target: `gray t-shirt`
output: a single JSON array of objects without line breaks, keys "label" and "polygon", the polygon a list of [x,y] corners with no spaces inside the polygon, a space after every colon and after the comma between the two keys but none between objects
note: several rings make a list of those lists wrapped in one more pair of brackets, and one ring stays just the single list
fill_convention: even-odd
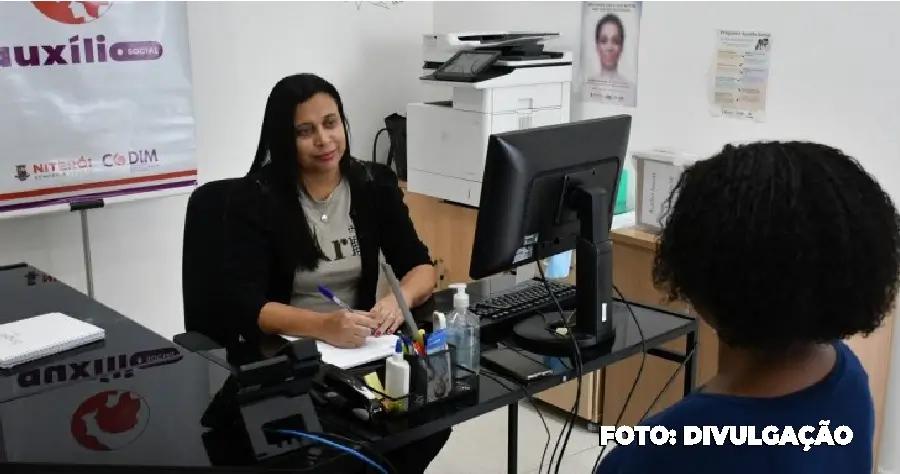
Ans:
[{"label": "gray t-shirt", "polygon": [[353,306],[356,300],[358,283],[361,273],[361,265],[360,250],[354,225],[350,216],[351,196],[350,187],[343,179],[329,197],[321,201],[314,201],[306,192],[300,191],[300,202],[314,236],[327,260],[320,260],[318,268],[314,271],[299,270],[295,273],[291,302],[291,306],[319,312],[330,312],[340,309],[318,292],[318,285],[324,285],[346,304]]}]

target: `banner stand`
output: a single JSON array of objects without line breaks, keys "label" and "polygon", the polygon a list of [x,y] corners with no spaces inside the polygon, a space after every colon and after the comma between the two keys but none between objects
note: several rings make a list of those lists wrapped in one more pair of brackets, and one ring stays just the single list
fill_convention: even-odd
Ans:
[{"label": "banner stand", "polygon": [[94,299],[94,291],[93,272],[91,250],[89,234],[88,211],[92,209],[103,208],[105,203],[102,199],[76,202],[70,204],[70,212],[79,212],[80,218],[83,253],[84,260],[87,294],[89,298]]},{"label": "banner stand", "polygon": [[[96,298],[88,211],[117,203],[179,194],[197,186],[196,140],[187,5],[183,2],[1,2],[0,16],[10,19],[0,32],[0,109],[5,126],[0,127],[0,143],[9,143],[28,152],[0,154],[0,220],[66,211],[79,213],[87,297]],[[46,140],[47,123],[53,124],[54,140]]]}]

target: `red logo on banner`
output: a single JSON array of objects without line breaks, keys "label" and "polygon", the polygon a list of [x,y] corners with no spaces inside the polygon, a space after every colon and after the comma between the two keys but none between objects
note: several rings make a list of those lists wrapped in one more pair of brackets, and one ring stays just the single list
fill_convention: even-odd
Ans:
[{"label": "red logo on banner", "polygon": [[33,1],[32,4],[45,16],[60,23],[73,25],[89,23],[100,18],[108,9],[112,3],[108,1]]},{"label": "red logo on banner", "polygon": [[131,391],[109,390],[93,395],[80,404],[71,417],[71,432],[73,437],[81,446],[94,451],[110,451],[122,448],[136,440],[146,429],[149,419],[149,407],[144,399],[139,395]]}]

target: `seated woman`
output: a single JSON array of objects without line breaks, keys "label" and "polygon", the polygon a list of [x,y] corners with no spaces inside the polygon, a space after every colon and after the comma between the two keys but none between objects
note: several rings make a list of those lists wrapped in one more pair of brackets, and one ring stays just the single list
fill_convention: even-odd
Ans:
[{"label": "seated woman", "polygon": [[[398,277],[404,298],[412,308],[430,298],[435,277],[428,250],[416,234],[395,175],[386,166],[360,163],[350,156],[348,126],[341,98],[334,85],[313,74],[299,74],[283,78],[272,89],[266,105],[259,143],[251,170],[235,187],[226,214],[226,279],[231,283],[222,293],[234,311],[224,325],[246,342],[260,341],[264,335],[287,335],[312,337],[340,347],[359,347],[369,335],[392,334],[404,320],[392,293],[376,300],[380,253]],[[450,436],[448,430],[386,455],[400,473],[422,474]],[[318,293],[318,285],[325,285],[340,299],[360,311],[344,311]]]},{"label": "seated woman", "polygon": [[[687,169],[678,181],[660,239],[653,271],[655,284],[672,298],[689,302],[719,336],[719,372],[702,389],[640,424],[648,426],[662,425],[676,433],[676,444],[661,446],[631,444],[616,447],[600,462],[597,474],[656,473],[681,474],[696,473],[775,474],[872,473],[873,465],[874,414],[867,373],[842,339],[878,330],[897,297],[899,240],[897,211],[890,197],[856,161],[835,149],[818,144],[790,142],[726,146],[720,153]],[[753,438],[739,431],[722,445],[684,445],[684,426],[755,427]],[[853,431],[849,445],[846,428]]]}]

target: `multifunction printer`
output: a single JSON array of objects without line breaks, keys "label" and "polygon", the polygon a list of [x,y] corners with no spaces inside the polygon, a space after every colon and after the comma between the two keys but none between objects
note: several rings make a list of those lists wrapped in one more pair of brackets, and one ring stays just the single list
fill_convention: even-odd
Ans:
[{"label": "multifunction printer", "polygon": [[560,37],[557,33],[523,32],[477,32],[473,33],[428,34],[423,37],[423,75],[420,79],[432,89],[437,88],[447,91],[448,100],[407,104],[407,129],[408,191],[478,208],[488,139],[491,134],[569,122],[571,85],[573,70],[571,52],[556,52],[545,50],[544,42]]}]

